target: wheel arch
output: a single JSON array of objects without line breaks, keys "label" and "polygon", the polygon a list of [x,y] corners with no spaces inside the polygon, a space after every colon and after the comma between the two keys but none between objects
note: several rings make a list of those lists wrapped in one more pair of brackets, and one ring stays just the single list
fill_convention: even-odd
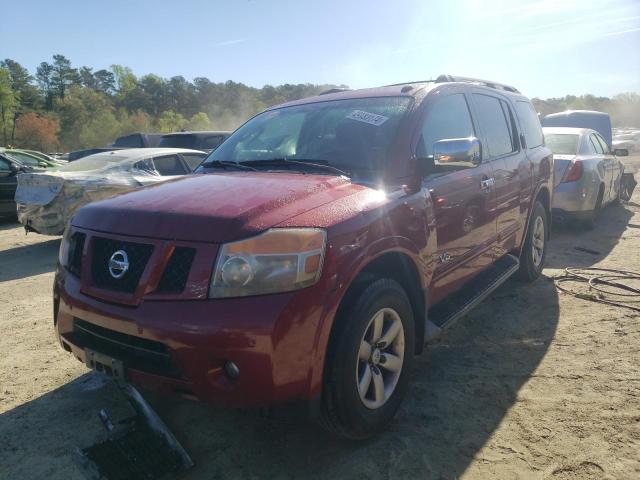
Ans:
[{"label": "wheel arch", "polygon": [[415,354],[421,353],[424,342],[425,327],[424,322],[426,305],[424,292],[421,286],[420,275],[420,270],[410,255],[401,251],[388,251],[378,255],[361,268],[351,282],[341,300],[336,312],[329,339],[330,344],[336,325],[336,320],[344,312],[366,287],[379,278],[387,278],[395,281],[403,288],[410,300],[414,316],[414,324],[416,337]]}]

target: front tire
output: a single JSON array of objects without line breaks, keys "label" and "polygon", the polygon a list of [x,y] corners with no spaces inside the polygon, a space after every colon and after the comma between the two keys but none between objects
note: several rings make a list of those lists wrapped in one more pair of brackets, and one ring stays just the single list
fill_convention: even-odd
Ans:
[{"label": "front tire", "polygon": [[528,227],[523,251],[520,257],[520,267],[518,273],[518,277],[525,282],[531,282],[535,280],[539,277],[544,266],[546,256],[548,233],[549,229],[547,212],[542,204],[538,200],[534,204]]},{"label": "front tire", "polygon": [[403,288],[393,279],[377,279],[370,284],[342,310],[336,320],[328,349],[323,389],[320,424],[332,433],[351,439],[363,439],[372,436],[389,423],[397,411],[407,390],[415,349],[414,319],[410,302]]}]

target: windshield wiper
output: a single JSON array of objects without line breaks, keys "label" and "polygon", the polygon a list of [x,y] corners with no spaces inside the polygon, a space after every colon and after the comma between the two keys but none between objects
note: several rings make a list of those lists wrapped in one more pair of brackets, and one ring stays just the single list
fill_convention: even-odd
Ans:
[{"label": "windshield wiper", "polygon": [[263,160],[250,160],[239,162],[240,164],[245,165],[301,165],[312,168],[329,171],[347,177],[351,177],[351,173],[331,165],[325,160],[290,159],[285,157],[280,158],[274,158]]},{"label": "windshield wiper", "polygon": [[236,168],[240,170],[246,170],[257,171],[257,169],[248,165],[244,165],[243,163],[239,163],[234,161],[222,160],[214,160],[214,161],[203,163],[201,166],[204,168],[221,168],[225,169],[228,167]]}]

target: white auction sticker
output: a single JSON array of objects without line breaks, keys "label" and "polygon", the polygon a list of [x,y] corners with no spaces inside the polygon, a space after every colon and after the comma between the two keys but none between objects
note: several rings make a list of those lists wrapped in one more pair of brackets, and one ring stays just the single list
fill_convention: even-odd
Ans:
[{"label": "white auction sticker", "polygon": [[373,125],[378,126],[382,125],[384,122],[388,120],[388,117],[363,111],[358,110],[354,110],[345,118],[347,118],[362,122]]}]

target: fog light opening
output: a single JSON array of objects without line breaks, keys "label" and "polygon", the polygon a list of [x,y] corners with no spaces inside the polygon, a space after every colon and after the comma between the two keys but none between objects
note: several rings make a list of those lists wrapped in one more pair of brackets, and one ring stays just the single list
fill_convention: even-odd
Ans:
[{"label": "fog light opening", "polygon": [[234,380],[234,381],[238,379],[240,374],[240,371],[237,365],[231,361],[227,360],[224,364],[224,370],[225,374],[230,378],[228,379]]}]

